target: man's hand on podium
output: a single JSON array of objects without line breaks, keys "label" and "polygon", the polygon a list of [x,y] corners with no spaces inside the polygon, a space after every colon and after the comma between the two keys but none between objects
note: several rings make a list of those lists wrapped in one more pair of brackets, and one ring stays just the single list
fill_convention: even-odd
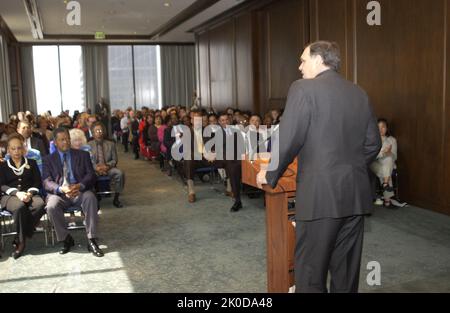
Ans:
[{"label": "man's hand on podium", "polygon": [[267,170],[265,170],[261,169],[257,175],[256,182],[258,186],[258,188],[262,189],[262,185],[268,184],[267,183],[266,176]]}]

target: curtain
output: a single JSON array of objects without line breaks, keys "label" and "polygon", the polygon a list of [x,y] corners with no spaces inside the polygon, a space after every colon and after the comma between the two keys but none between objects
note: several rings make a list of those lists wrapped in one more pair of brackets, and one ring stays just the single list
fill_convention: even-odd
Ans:
[{"label": "curtain", "polygon": [[4,38],[0,34],[0,108],[1,106],[0,115],[0,121],[5,122],[5,123],[9,121],[9,116],[13,111],[12,104],[11,89],[10,74],[8,53],[8,49],[7,44]]},{"label": "curtain", "polygon": [[22,93],[23,95],[24,109],[25,111],[29,110],[35,114],[37,114],[37,109],[36,92],[34,76],[33,51],[33,46],[24,46],[20,48],[21,66],[23,89]]},{"label": "curtain", "polygon": [[163,106],[174,105],[185,105],[188,107],[192,106],[194,92],[196,88],[195,46],[188,45],[180,46],[171,45],[169,46],[161,46],[161,74],[162,102]]},{"label": "curtain", "polygon": [[83,46],[83,62],[85,82],[86,98],[86,108],[91,110],[93,113],[95,110],[95,105],[102,97],[105,102],[109,104],[109,90],[108,67],[108,47],[105,45],[100,46],[96,45],[94,46]]}]

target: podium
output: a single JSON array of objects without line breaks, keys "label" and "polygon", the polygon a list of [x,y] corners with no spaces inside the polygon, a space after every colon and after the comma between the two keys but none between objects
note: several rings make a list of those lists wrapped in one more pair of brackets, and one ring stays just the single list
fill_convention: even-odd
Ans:
[{"label": "podium", "polygon": [[[267,270],[268,292],[275,293],[287,293],[290,287],[294,285],[294,266],[295,234],[295,229],[292,223],[295,219],[295,197],[296,187],[297,161],[296,159],[288,168],[280,179],[275,189],[267,185],[263,186],[265,193],[266,215],[266,235],[267,257]],[[246,158],[242,160],[242,182],[257,188],[256,177],[263,163],[268,163],[268,158],[251,161]]]}]

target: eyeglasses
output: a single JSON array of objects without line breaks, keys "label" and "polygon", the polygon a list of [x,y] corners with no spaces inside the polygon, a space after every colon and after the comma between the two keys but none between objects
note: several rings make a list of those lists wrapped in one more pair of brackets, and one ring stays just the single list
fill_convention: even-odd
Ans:
[{"label": "eyeglasses", "polygon": [[99,129],[95,130],[96,133],[103,133],[103,130]]}]

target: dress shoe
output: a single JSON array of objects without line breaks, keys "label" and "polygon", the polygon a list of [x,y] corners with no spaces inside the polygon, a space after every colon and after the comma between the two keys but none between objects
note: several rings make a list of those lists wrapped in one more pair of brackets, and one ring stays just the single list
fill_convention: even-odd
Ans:
[{"label": "dress shoe", "polygon": [[196,195],[194,194],[189,194],[188,196],[188,200],[190,203],[194,203],[196,200]]},{"label": "dress shoe", "polygon": [[19,241],[17,237],[15,238],[14,239],[12,243],[13,248],[16,249],[17,249],[18,245],[19,245]]},{"label": "dress shoe", "polygon": [[95,239],[89,239],[87,248],[90,253],[91,251],[93,255],[99,257],[103,257],[104,255],[103,251],[100,249]]},{"label": "dress shoe", "polygon": [[119,200],[118,199],[113,201],[113,205],[118,208],[122,208],[123,206]]},{"label": "dress shoe", "polygon": [[70,234],[68,234],[63,243],[63,246],[59,253],[61,254],[65,254],[69,252],[72,246],[73,247],[75,245],[74,241]]},{"label": "dress shoe", "polygon": [[12,254],[12,257],[15,259],[17,259],[22,256],[25,246],[25,242],[18,243],[18,241],[16,247],[15,245],[15,250]]},{"label": "dress shoe", "polygon": [[120,201],[119,198],[119,193],[115,193],[114,199],[113,201],[113,205],[118,208],[122,208],[123,206]]},{"label": "dress shoe", "polygon": [[22,254],[23,250],[22,252],[16,251],[15,250],[12,254],[12,257],[15,259],[17,259],[22,256]]},{"label": "dress shoe", "polygon": [[241,201],[236,201],[238,202],[235,202],[233,206],[232,206],[230,210],[231,212],[235,212],[239,211],[242,207],[242,205]]}]

